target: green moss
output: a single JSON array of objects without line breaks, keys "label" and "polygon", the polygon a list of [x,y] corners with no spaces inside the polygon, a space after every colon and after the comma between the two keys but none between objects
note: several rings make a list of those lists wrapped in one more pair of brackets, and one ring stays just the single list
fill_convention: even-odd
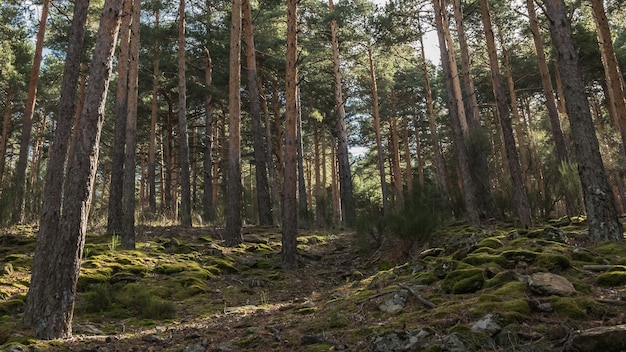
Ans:
[{"label": "green moss", "polygon": [[506,265],[507,261],[503,256],[484,253],[473,252],[463,259],[463,262],[472,265],[476,265],[474,266],[490,263],[495,263],[501,266]]},{"label": "green moss", "polygon": [[462,269],[453,271],[448,274],[442,283],[442,288],[445,292],[457,294],[472,293],[481,289],[485,282],[482,269],[472,268],[470,269]]},{"label": "green moss", "polygon": [[570,260],[565,256],[560,254],[556,254],[542,253],[537,258],[535,263],[536,265],[546,269],[551,272],[555,272],[562,271],[568,269],[571,265]]},{"label": "green moss", "polygon": [[9,299],[11,300],[1,301],[0,304],[0,314],[14,315],[21,311],[24,305],[24,301],[20,299]]},{"label": "green moss", "polygon": [[612,272],[608,272],[600,274],[596,279],[596,283],[601,286],[606,287],[614,287],[626,285],[626,272],[618,271],[614,271]]},{"label": "green moss", "polygon": [[510,298],[522,298],[526,296],[525,292],[526,288],[526,284],[517,280],[515,281],[507,282],[502,286],[493,291],[492,294],[503,297]]},{"label": "green moss", "polygon": [[84,291],[90,286],[94,284],[99,284],[108,282],[112,273],[112,269],[108,267],[96,268],[86,268],[82,267],[81,270],[77,285],[77,290],[80,292]]},{"label": "green moss", "polygon": [[490,302],[480,302],[474,305],[470,308],[470,312],[473,318],[478,319],[489,313],[497,313],[502,318],[503,324],[506,324],[521,321],[527,318],[531,311],[527,301],[523,298],[519,298],[517,299],[500,301]]},{"label": "green moss", "polygon": [[489,288],[496,287],[500,286],[506,283],[513,282],[517,282],[519,281],[517,275],[514,271],[507,270],[496,274],[494,277],[486,281],[485,286],[485,288]]},{"label": "green moss", "polygon": [[565,297],[551,296],[551,303],[554,309],[555,313],[564,318],[567,318],[575,320],[583,320],[588,319],[591,317],[602,317],[608,312],[608,308],[602,304],[588,297]]},{"label": "green moss", "polygon": [[214,266],[220,270],[220,272],[231,273],[238,273],[239,269],[235,266],[235,262],[233,258],[226,256],[224,256],[220,258],[215,257],[211,257],[209,261],[212,266]]},{"label": "green moss", "polygon": [[525,250],[515,249],[517,250],[510,250],[502,252],[502,256],[508,261],[521,262],[531,263],[535,261],[539,253],[531,251]]},{"label": "green moss", "polygon": [[485,247],[494,249],[501,248],[503,245],[502,241],[499,238],[495,237],[489,237],[480,241],[477,246],[479,248]]}]

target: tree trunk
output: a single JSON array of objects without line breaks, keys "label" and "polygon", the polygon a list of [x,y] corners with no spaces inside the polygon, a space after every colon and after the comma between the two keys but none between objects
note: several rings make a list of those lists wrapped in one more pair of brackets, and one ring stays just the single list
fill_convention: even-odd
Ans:
[{"label": "tree trunk", "polygon": [[375,137],[377,152],[377,163],[379,174],[383,208],[383,215],[388,215],[389,211],[389,199],[386,180],[384,160],[385,157],[383,149],[380,117],[378,87],[376,74],[371,47],[368,47],[368,57],[370,72],[370,77],[372,85],[373,112],[374,122]]},{"label": "tree trunk", "polygon": [[[157,124],[159,111],[158,94],[159,89],[160,63],[160,44],[157,38],[154,47],[154,55],[152,92],[151,112],[150,133],[150,137],[148,149],[148,198],[150,213],[155,214],[156,212],[156,150]],[[155,12],[155,30],[158,32],[160,28],[160,7],[156,5]]]},{"label": "tree trunk", "polygon": [[258,87],[258,78],[254,38],[250,0],[242,0],[242,6],[246,48],[246,64],[248,72],[248,87],[250,103],[250,113],[252,120],[253,140],[254,150],[256,186],[257,190],[257,203],[259,215],[259,221],[260,225],[272,225],[273,221],[270,192],[267,170],[266,154],[264,132],[261,122],[261,112]]},{"label": "tree trunk", "polygon": [[130,59],[128,75],[128,94],[127,103],[128,109],[126,123],[125,150],[123,190],[123,202],[122,235],[121,244],[124,249],[135,249],[135,209],[136,199],[135,192],[136,168],[137,122],[138,96],[139,63],[140,41],[140,19],[141,11],[140,0],[134,0],[132,10],[129,58]]},{"label": "tree trunk", "polygon": [[314,190],[315,206],[315,213],[316,223],[319,228],[323,227],[324,221],[324,185],[321,184],[321,168],[320,139],[319,122],[315,118],[313,121],[314,157],[314,168],[315,186]]},{"label": "tree trunk", "polygon": [[178,18],[179,16],[178,33],[178,89],[179,93],[178,104],[178,124],[179,132],[178,136],[179,142],[180,186],[181,199],[180,200],[180,217],[181,225],[187,227],[192,227],[191,208],[191,200],[189,143],[188,138],[186,108],[186,75],[185,18],[185,0],[180,0]]},{"label": "tree trunk", "polygon": [[84,244],[87,221],[96,171],[99,151],[99,141],[104,118],[104,106],[112,65],[112,60],[120,22],[123,0],[107,0],[104,5],[93,56],[85,104],[78,130],[78,141],[74,155],[68,166],[62,216],[59,223],[58,232],[46,234],[46,240],[39,241],[33,265],[28,301],[24,319],[25,323],[34,326],[37,339],[71,338],[71,327],[76,290]]},{"label": "tree trunk", "polygon": [[124,4],[122,20],[120,31],[120,45],[118,57],[117,72],[117,84],[115,109],[115,118],[114,135],[111,161],[112,167],[111,181],[109,195],[107,227],[107,232],[112,233],[122,233],[123,224],[123,199],[124,167],[126,128],[128,108],[128,78],[129,62],[130,40],[130,27],[132,18],[131,14],[132,12],[133,0],[126,0]]},{"label": "tree trunk", "polygon": [[241,107],[240,87],[241,75],[240,71],[241,53],[241,28],[242,24],[241,15],[242,0],[233,0],[232,11],[232,20],[230,44],[230,64],[229,87],[229,114],[228,177],[228,196],[226,234],[226,244],[229,246],[235,246],[243,241],[242,232],[242,216],[241,214],[242,206],[241,161],[240,137]]},{"label": "tree trunk", "polygon": [[[426,102],[429,125],[429,129],[431,138],[431,145],[433,152],[433,161],[435,172],[436,181],[445,201],[449,203],[450,199],[446,176],[445,168],[441,151],[437,129],[437,124],[434,109],[434,105],[432,91],[425,53],[423,36],[419,36],[421,61],[422,61],[421,67],[425,82],[424,86],[426,94]],[[421,33],[421,23],[419,23],[419,29]]]},{"label": "tree trunk", "polygon": [[[213,201],[213,124],[213,96],[208,90],[204,99],[205,108],[205,142],[203,160],[203,213],[205,221],[215,221],[215,205]],[[212,87],[212,71],[213,67],[210,52],[205,47],[205,80],[206,88],[209,89]]]},{"label": "tree trunk", "polygon": [[510,56],[507,49],[504,47],[502,38],[500,38],[504,60],[504,64],[507,75],[507,80],[511,110],[515,124],[515,136],[517,137],[519,156],[522,170],[522,179],[527,188],[530,189],[531,183],[529,172],[530,171],[528,151],[528,145],[526,141],[525,130],[525,123],[520,114],[515,87],[513,75],[510,63]]},{"label": "tree trunk", "polygon": [[6,156],[11,118],[13,111],[13,86],[9,85],[6,92],[6,97],[3,115],[2,129],[2,133],[0,143],[0,186],[4,177],[6,160]]},{"label": "tree trunk", "polygon": [[471,60],[465,32],[463,14],[460,0],[452,0],[461,57],[462,77],[462,82],[464,93],[463,98],[468,116],[468,138],[466,147],[471,169],[471,174],[475,189],[475,196],[481,215],[487,217],[494,217],[496,212],[491,189],[489,166],[489,148],[486,147],[486,134],[480,122],[480,115],[478,107],[477,96],[473,78],[471,74]]},{"label": "tree trunk", "polygon": [[[411,156],[410,143],[410,137],[411,133],[408,119],[410,118],[406,117],[403,120],[403,130],[404,132],[403,141],[406,176],[407,190],[410,197],[413,192],[413,172]],[[417,142],[417,148],[419,149],[419,139]],[[419,160],[419,151],[416,154]]]},{"label": "tree trunk", "polygon": [[391,159],[392,173],[392,177],[395,194],[395,210],[397,211],[404,208],[404,195],[401,170],[400,165],[399,141],[398,134],[397,121],[395,103],[395,99],[392,98],[391,107],[390,127],[389,128],[389,147]]},{"label": "tree trunk", "polygon": [[[447,102],[453,134],[455,149],[457,156],[457,161],[460,175],[461,188],[466,213],[468,217],[468,222],[473,226],[478,226],[480,222],[479,216],[477,210],[474,183],[472,179],[468,160],[465,148],[465,140],[458,114],[463,108],[459,109],[458,105],[459,99],[455,98],[455,91],[450,70],[452,65],[445,38],[444,23],[442,18],[441,7],[437,0],[432,0],[435,7],[435,17],[441,54],[442,67],[446,78],[445,83],[448,100]],[[433,121],[431,121],[431,130],[433,127]]]},{"label": "tree trunk", "polygon": [[483,26],[484,26],[494,92],[498,108],[498,112],[502,130],[505,147],[508,168],[510,173],[512,190],[518,218],[522,226],[526,228],[532,227],[532,220],[529,200],[523,184],[522,174],[513,133],[511,119],[503,82],[499,67],[496,49],[495,42],[487,0],[480,0]]},{"label": "tree trunk", "polygon": [[309,219],[306,187],[304,165],[303,139],[302,134],[302,119],[300,93],[300,88],[297,86],[296,104],[297,102],[297,133],[296,131],[297,147],[298,191],[298,204],[299,226],[303,228],[309,228]]},{"label": "tree trunk", "polygon": [[285,115],[285,163],[283,195],[283,220],[282,243],[282,256],[281,263],[285,269],[292,270],[298,268],[297,253],[297,224],[298,220],[296,192],[297,182],[297,122],[298,118],[297,101],[298,78],[297,63],[297,0],[287,0],[287,39],[285,89],[285,102],[286,106]]},{"label": "tree trunk", "polygon": [[546,106],[549,118],[557,156],[560,162],[569,161],[568,152],[559,117],[559,113],[557,107],[548,66],[547,63],[542,38],[539,31],[539,26],[533,0],[526,0],[526,4],[528,11],[531,31],[533,36],[543,88],[546,100]]},{"label": "tree trunk", "polygon": [[[349,227],[355,226],[356,214],[354,203],[353,187],[350,167],[347,135],[346,116],[344,103],[342,95],[342,77],[340,67],[339,47],[338,36],[337,21],[333,18],[331,25],[332,54],[334,78],[335,100],[336,123],[337,143],[337,156],[339,172],[339,180],[341,196],[341,207],[343,219],[343,223]],[[334,10],[333,0],[329,0],[329,5],[330,13],[333,14]]]},{"label": "tree trunk", "polygon": [[594,19],[596,24],[598,41],[605,73],[609,94],[607,96],[609,103],[613,105],[613,110],[615,114],[622,140],[622,144],[626,147],[626,102],[623,87],[620,78],[621,74],[615,53],[608,21],[604,8],[604,2],[600,0],[590,0]]},{"label": "tree trunk", "polygon": [[607,179],[599,150],[599,145],[595,132],[586,93],[577,51],[574,42],[570,23],[566,13],[565,5],[563,0],[551,0],[544,3],[549,20],[551,37],[564,87],[565,102],[571,127],[577,159],[579,163],[578,169],[583,189],[590,238],[594,241],[618,241],[623,240],[623,230],[617,214],[614,198]]},{"label": "tree trunk", "polygon": [[14,224],[23,223],[25,214],[25,199],[26,171],[28,163],[31,136],[32,132],[32,121],[34,113],[39,75],[41,65],[47,19],[51,0],[45,0],[41,10],[40,21],[38,30],[32,67],[30,75],[27,98],[25,105],[25,111],[23,119],[22,132],[20,143],[19,156],[14,175],[15,200],[12,218]]}]

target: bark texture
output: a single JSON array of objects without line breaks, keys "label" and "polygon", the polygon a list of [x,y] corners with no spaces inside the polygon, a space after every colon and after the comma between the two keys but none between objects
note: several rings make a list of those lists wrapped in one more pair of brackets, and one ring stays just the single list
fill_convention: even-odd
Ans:
[{"label": "bark texture", "polygon": [[226,233],[226,244],[230,246],[235,246],[243,241],[242,232],[242,215],[241,152],[240,123],[241,125],[241,101],[240,90],[241,74],[240,70],[241,54],[241,43],[242,21],[241,17],[242,7],[242,0],[233,0],[232,13],[232,21],[230,43],[230,63],[229,86],[229,120],[228,129],[229,133],[228,154],[228,176],[227,183],[228,195]]},{"label": "bark texture", "polygon": [[104,119],[104,108],[112,65],[112,60],[120,22],[123,0],[107,0],[104,5],[94,51],[85,101],[78,128],[76,149],[68,165],[63,209],[57,233],[47,242],[46,248],[38,244],[33,268],[25,317],[25,322],[34,327],[36,337],[42,339],[71,338],[71,326],[78,278],[85,239],[87,221],[98,160],[100,136]]},{"label": "bark texture", "polygon": [[590,238],[595,241],[618,241],[623,240],[623,229],[618,217],[614,198],[603,164],[587,97],[578,55],[574,42],[571,27],[563,0],[544,1],[549,22],[551,38],[557,57],[557,62],[561,75],[566,107],[568,113],[576,155],[579,164],[578,169],[583,189]]},{"label": "bark texture", "polygon": [[185,0],[180,0],[179,6],[178,49],[178,88],[179,92],[178,103],[178,127],[180,178],[180,221],[182,226],[192,227],[191,209],[190,160],[189,144],[187,126],[186,101],[186,49],[185,45],[186,41],[185,28]]},{"label": "bark texture", "polygon": [[285,114],[285,137],[283,199],[282,257],[281,261],[284,269],[291,270],[298,268],[297,253],[297,225],[298,221],[296,192],[297,182],[297,121],[298,117],[297,104],[297,0],[287,0],[287,40],[285,88],[286,109]]}]

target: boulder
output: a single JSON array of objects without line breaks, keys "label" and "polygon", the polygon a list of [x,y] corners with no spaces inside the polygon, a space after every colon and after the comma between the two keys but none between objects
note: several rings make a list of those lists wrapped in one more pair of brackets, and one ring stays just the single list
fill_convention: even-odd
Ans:
[{"label": "boulder", "polygon": [[552,273],[534,273],[528,279],[528,284],[531,290],[532,291],[540,295],[548,295],[569,296],[575,293],[576,291],[574,287],[570,281],[563,277]]},{"label": "boulder", "polygon": [[572,350],[582,352],[591,352],[595,351],[612,352],[626,351],[626,324],[623,325],[605,327],[599,327],[577,332],[572,338],[571,343]]},{"label": "boulder", "polygon": [[472,330],[475,331],[481,331],[486,333],[491,336],[496,335],[502,328],[499,323],[499,319],[497,315],[493,314],[487,314],[481,319],[474,324],[473,323]]},{"label": "boulder", "polygon": [[413,351],[418,351],[436,344],[435,338],[434,334],[425,330],[414,330],[412,331],[390,331],[374,335],[369,337],[370,351],[377,352],[390,352]]},{"label": "boulder", "polygon": [[406,303],[406,295],[403,290],[399,292],[395,293],[394,292],[393,296],[384,301],[379,305],[379,309],[384,312],[390,314],[397,314],[402,311]]}]

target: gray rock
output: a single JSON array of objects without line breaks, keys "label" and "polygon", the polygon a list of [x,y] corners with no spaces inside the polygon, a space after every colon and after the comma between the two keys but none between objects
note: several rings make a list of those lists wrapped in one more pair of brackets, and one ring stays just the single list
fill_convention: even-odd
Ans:
[{"label": "gray rock", "polygon": [[540,238],[547,240],[561,243],[565,243],[566,241],[566,237],[563,231],[560,229],[552,227],[549,227],[545,228],[543,233]]},{"label": "gray rock", "polygon": [[605,327],[599,327],[577,332],[572,338],[571,343],[572,350],[583,352],[603,351],[604,352],[617,352],[626,350],[626,323],[625,325],[621,325]]},{"label": "gray rock", "polygon": [[142,337],[142,340],[146,342],[159,343],[164,341],[164,338],[155,334],[147,334]]},{"label": "gray rock", "polygon": [[375,352],[393,352],[414,351],[431,346],[437,343],[433,334],[425,330],[415,330],[413,331],[390,331],[380,334],[368,337],[370,345],[370,351]]},{"label": "gray rock", "polygon": [[500,332],[502,328],[499,322],[499,317],[494,314],[487,314],[473,325],[472,328],[473,331],[481,331],[486,333],[491,336],[493,336]]},{"label": "gray rock", "polygon": [[205,352],[206,350],[206,348],[200,344],[196,344],[191,346],[186,346],[183,350],[183,352]]},{"label": "gray rock", "polygon": [[534,273],[528,279],[528,283],[531,290],[536,293],[542,295],[548,295],[569,296],[577,292],[570,281],[563,277],[552,273]]},{"label": "gray rock", "polygon": [[397,314],[402,311],[406,303],[406,295],[403,290],[399,292],[394,293],[392,297],[384,301],[379,305],[379,309],[384,312],[390,314]]},{"label": "gray rock", "polygon": [[93,325],[89,324],[86,324],[82,325],[74,325],[72,328],[73,332],[78,334],[95,335],[104,335],[104,332]]},{"label": "gray rock", "polygon": [[23,346],[19,345],[10,345],[3,350],[6,352],[25,352],[25,350]]},{"label": "gray rock", "polygon": [[448,335],[443,338],[443,347],[446,351],[453,352],[465,352],[469,351],[469,350],[458,333],[453,333]]}]

